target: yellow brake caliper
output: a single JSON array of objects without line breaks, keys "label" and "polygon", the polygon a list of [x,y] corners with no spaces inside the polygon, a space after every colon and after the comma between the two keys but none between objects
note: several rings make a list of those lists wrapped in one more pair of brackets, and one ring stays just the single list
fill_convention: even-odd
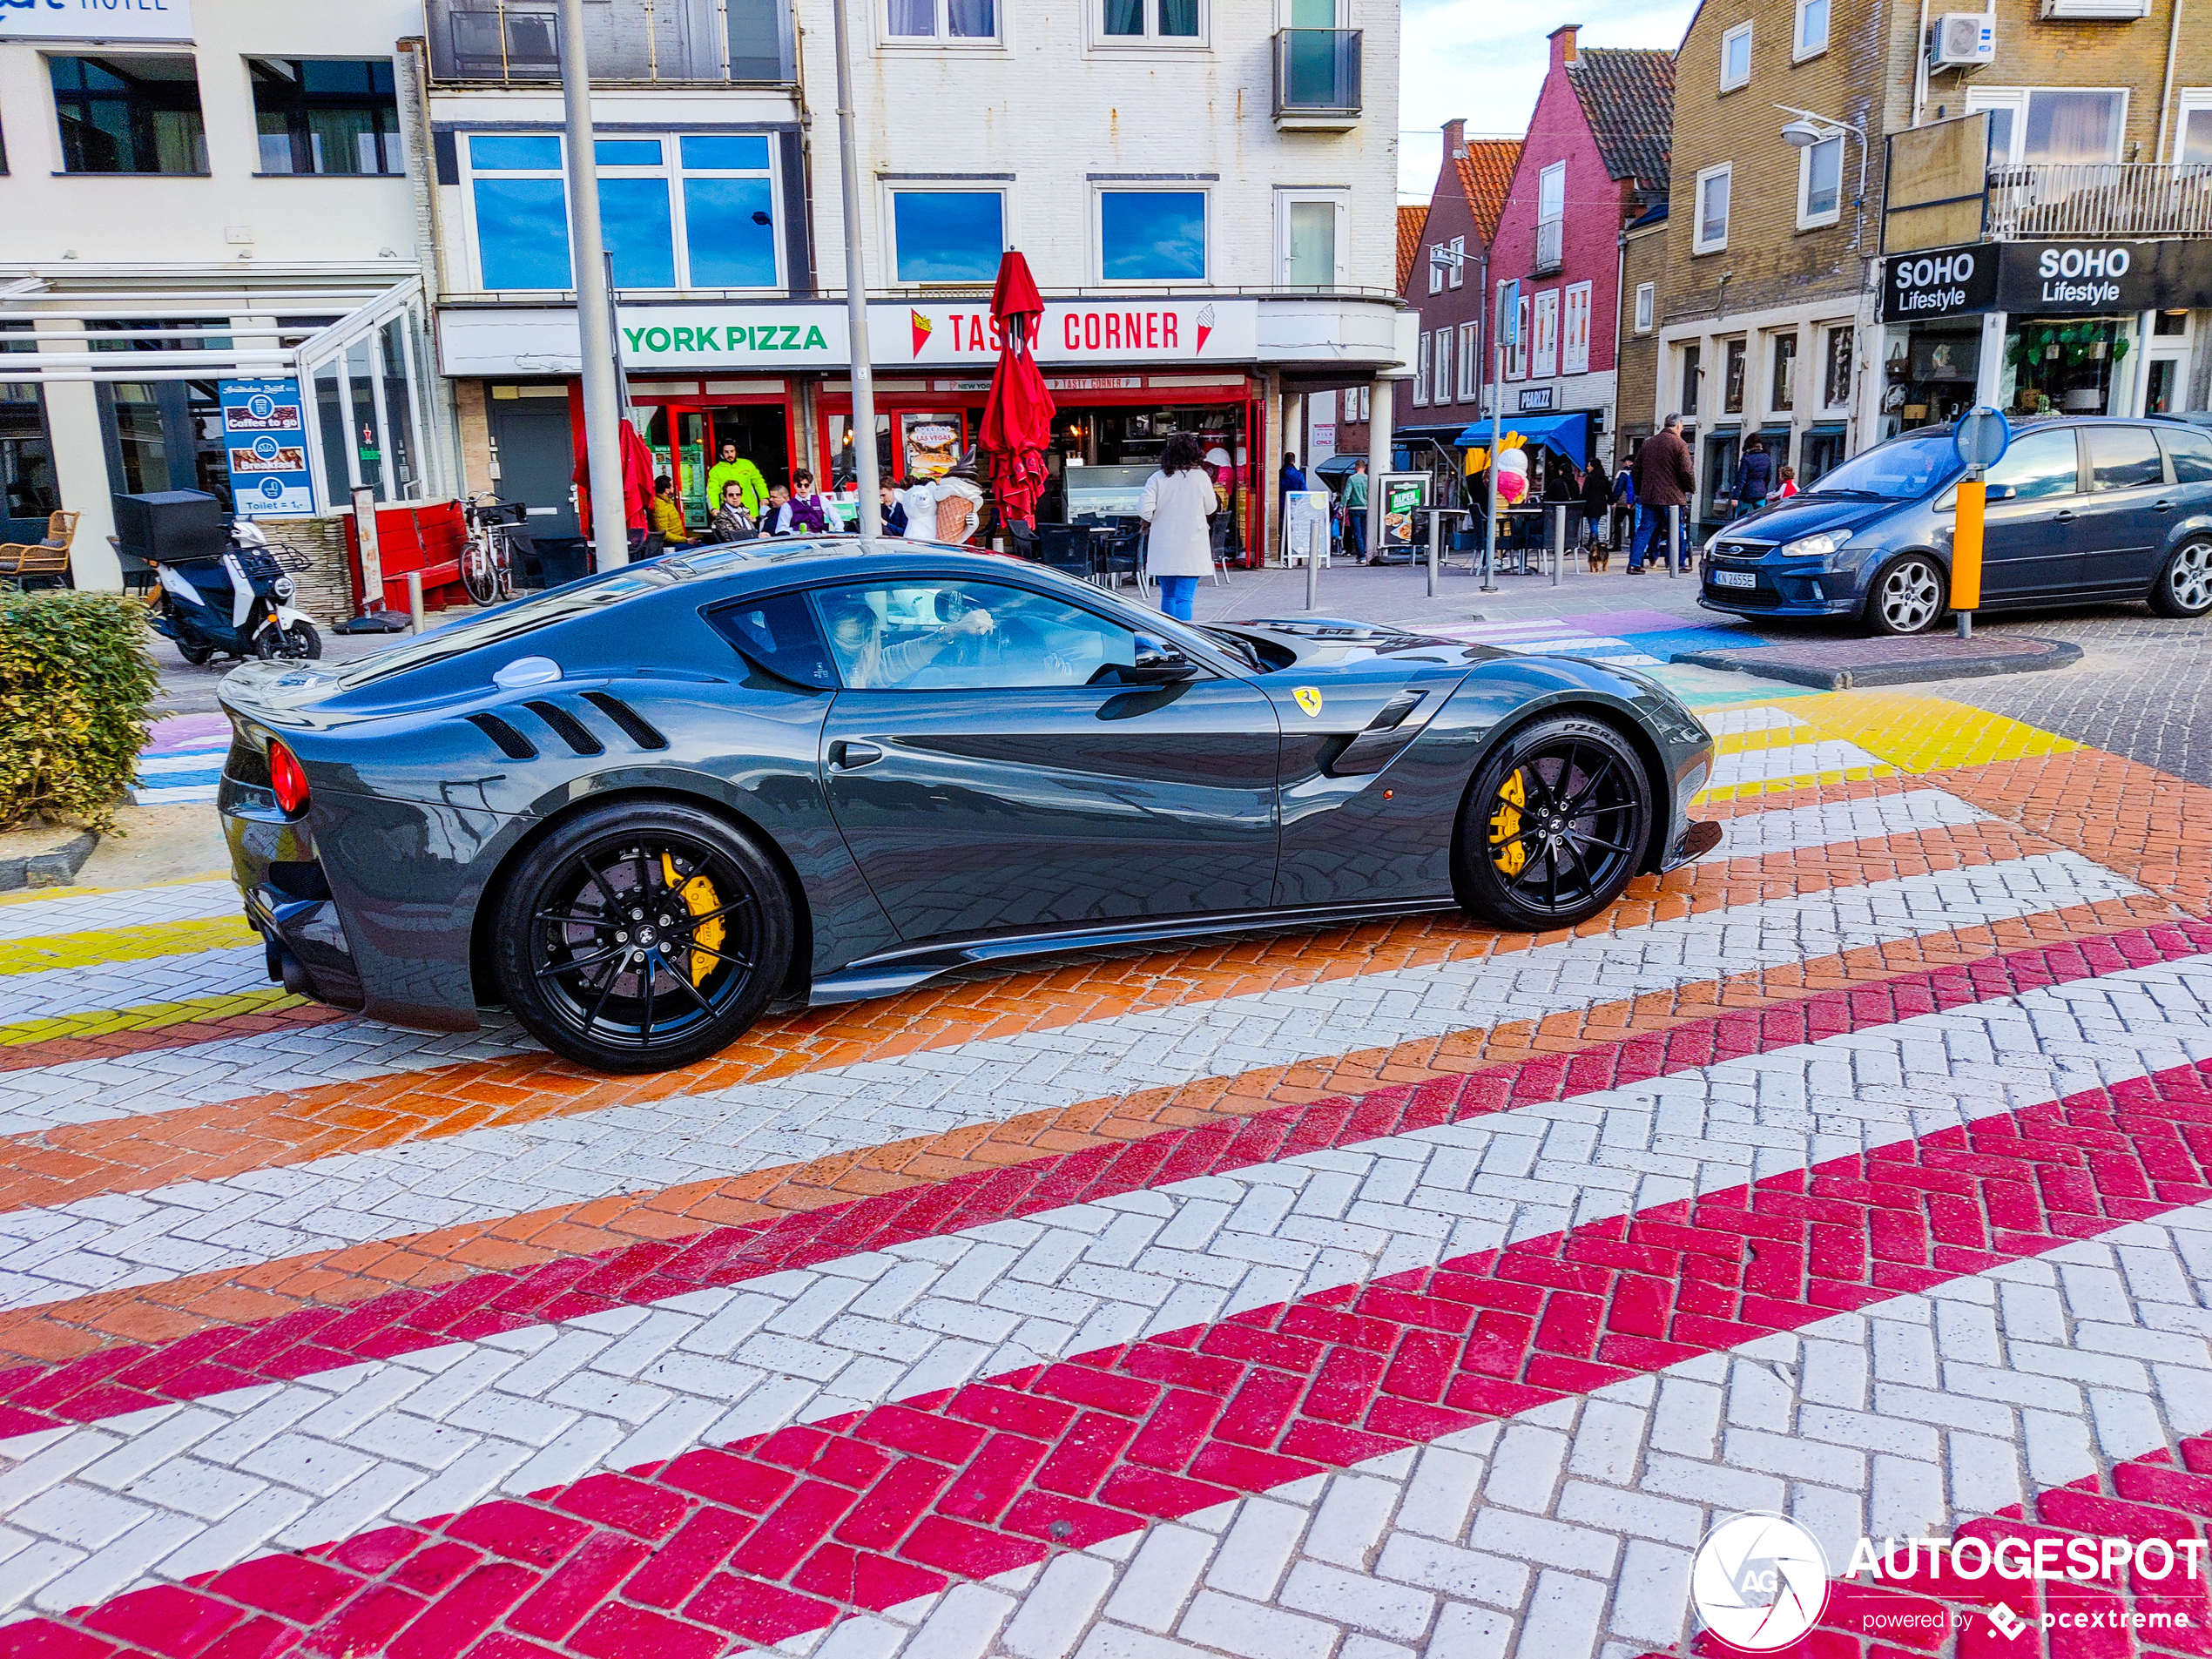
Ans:
[{"label": "yellow brake caliper", "polygon": [[1526,863],[1526,849],[1520,838],[1522,809],[1526,805],[1525,787],[1521,770],[1515,769],[1498,792],[1500,803],[1489,819],[1494,861],[1507,876],[1518,876]]},{"label": "yellow brake caliper", "polygon": [[[663,853],[664,878],[670,888],[679,893],[693,916],[705,914],[717,909],[718,902],[717,890],[704,875],[694,876],[687,881],[679,877],[669,854]],[[705,953],[718,952],[725,938],[725,923],[718,918],[699,925],[693,936],[695,944],[703,948],[691,952],[691,973],[695,986],[700,984],[711,971],[716,958]]]}]

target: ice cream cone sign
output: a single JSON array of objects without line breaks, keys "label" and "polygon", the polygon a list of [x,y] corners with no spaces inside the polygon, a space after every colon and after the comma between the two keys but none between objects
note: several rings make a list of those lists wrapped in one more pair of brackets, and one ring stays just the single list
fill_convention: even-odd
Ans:
[{"label": "ice cream cone sign", "polygon": [[1502,442],[1497,462],[1496,493],[1501,501],[1509,505],[1519,502],[1527,493],[1529,485],[1528,462],[1525,450],[1520,447],[1517,436]]},{"label": "ice cream cone sign", "polygon": [[1210,304],[1201,307],[1196,315],[1197,340],[1196,351],[1202,353],[1205,347],[1207,341],[1216,324],[1217,314],[1213,307]]}]

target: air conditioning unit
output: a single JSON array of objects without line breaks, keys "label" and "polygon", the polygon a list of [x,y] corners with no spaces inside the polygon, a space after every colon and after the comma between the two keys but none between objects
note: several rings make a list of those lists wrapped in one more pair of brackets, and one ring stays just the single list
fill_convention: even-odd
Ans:
[{"label": "air conditioning unit", "polygon": [[1958,68],[1992,64],[1995,57],[1994,13],[1945,14],[1934,18],[1930,44],[1930,64],[1934,68]]}]

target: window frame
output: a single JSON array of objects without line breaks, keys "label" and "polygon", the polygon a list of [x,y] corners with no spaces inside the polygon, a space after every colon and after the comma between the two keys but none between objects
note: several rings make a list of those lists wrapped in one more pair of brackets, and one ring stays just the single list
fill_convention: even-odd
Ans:
[{"label": "window frame", "polygon": [[1434,257],[1433,251],[1425,260],[1427,268],[1428,280],[1427,293],[1431,295],[1440,294],[1445,289],[1445,261]]},{"label": "window frame", "polygon": [[[1832,0],[1797,0],[1792,36],[1792,63],[1803,63],[1824,54],[1828,49],[1832,29]],[[1805,39],[1805,18],[1815,3],[1823,6],[1823,27],[1818,44],[1808,45]]]},{"label": "window frame", "polygon": [[[1530,378],[1541,381],[1559,377],[1561,305],[1561,291],[1555,287],[1538,291],[1531,297],[1534,330],[1530,342]],[[1548,342],[1545,338],[1547,318],[1550,323]]]},{"label": "window frame", "polygon": [[[1800,150],[1797,199],[1797,228],[1801,231],[1823,228],[1838,225],[1841,217],[1845,134],[1838,132]],[[1813,161],[1816,154],[1832,145],[1836,148],[1835,206],[1823,212],[1813,212],[1811,204]]]},{"label": "window frame", "polygon": [[[667,184],[673,288],[622,288],[624,293],[724,293],[752,296],[783,295],[789,291],[788,251],[785,232],[781,146],[773,131],[695,126],[641,132],[595,128],[594,142],[658,141],[662,148],[659,166],[600,165],[603,179],[663,178]],[[770,241],[774,269],[771,284],[740,287],[701,287],[692,281],[689,212],[684,185],[688,179],[765,179],[771,207]],[[472,292],[547,294],[574,292],[574,246],[570,238],[570,287],[566,288],[491,288],[484,280],[483,244],[478,222],[475,185],[480,179],[556,179],[560,184],[564,238],[568,238],[565,133],[556,127],[521,130],[456,130],[454,135],[463,233],[468,246],[468,274],[478,285]],[[477,166],[470,140],[477,137],[549,138],[555,140],[563,165],[557,171]],[[686,168],[682,160],[682,141],[685,138],[756,138],[765,141],[768,162],[765,171],[745,168]]]},{"label": "window frame", "polygon": [[[1793,414],[1797,407],[1799,382],[1803,368],[1802,331],[1797,328],[1770,330],[1767,334],[1766,412],[1770,414]],[[1782,372],[1782,361],[1786,348],[1790,366],[1786,378]],[[1786,395],[1788,401],[1782,401],[1779,395]]]},{"label": "window frame", "polygon": [[929,0],[936,30],[929,36],[893,34],[889,28],[890,0],[876,0],[871,10],[878,48],[895,51],[1002,51],[1008,50],[1007,0],[991,0],[995,30],[989,36],[955,36],[949,32],[949,12],[952,0]]},{"label": "window frame", "polygon": [[1423,330],[1419,333],[1412,399],[1413,405],[1418,408],[1428,407],[1430,402],[1430,380],[1432,359],[1432,331]]},{"label": "window frame", "polygon": [[[1822,377],[1822,411],[1850,410],[1858,369],[1858,345],[1854,323],[1826,324],[1821,329],[1820,373]],[[1844,341],[1844,381],[1840,398],[1830,398],[1836,360],[1836,337],[1841,335]]]},{"label": "window frame", "polygon": [[[1283,291],[1305,293],[1342,291],[1350,286],[1349,189],[1337,186],[1278,186],[1275,192],[1276,247],[1274,287]],[[1332,212],[1332,280],[1326,288],[1292,284],[1289,277],[1292,208],[1318,202],[1329,205]]]},{"label": "window frame", "polygon": [[[43,51],[38,55],[44,70],[44,80],[54,116],[57,143],[55,176],[72,178],[118,177],[160,178],[212,177],[206,111],[196,54],[188,47],[182,51],[103,51],[87,41],[87,50]],[[110,96],[83,88],[66,91],[54,82],[54,66],[60,62],[95,62],[105,66],[154,59],[177,60],[191,65],[193,111],[199,122],[194,147],[199,165],[188,171],[73,168],[68,165],[69,145],[63,115],[64,99],[79,104]],[[134,118],[132,143],[134,156],[138,145]],[[109,71],[128,79],[127,71]]]},{"label": "window frame", "polygon": [[[1160,34],[1157,27],[1161,0],[1138,0],[1145,24],[1143,32],[1134,35],[1109,34],[1104,28],[1105,0],[1089,0],[1087,9],[1089,20],[1089,44],[1092,50],[1112,51],[1173,52],[1177,51],[1203,52],[1211,51],[1212,8],[1209,0],[1192,0],[1197,10],[1198,31],[1190,36]],[[898,38],[911,40],[918,37],[904,37]]]},{"label": "window frame", "polygon": [[1448,268],[1448,287],[1456,290],[1464,286],[1466,259],[1466,237],[1460,235],[1451,238],[1447,246],[1452,257]]},{"label": "window frame", "polygon": [[2189,166],[2212,166],[2212,155],[2203,162],[2191,163],[2182,159],[2182,151],[2190,116],[2202,114],[2212,118],[2212,85],[2180,88],[2176,94],[2175,138],[2172,165],[2177,171]]},{"label": "window frame", "polygon": [[[1211,199],[1213,187],[1211,181],[1182,180],[1149,184],[1136,181],[1117,181],[1094,184],[1089,221],[1094,250],[1094,265],[1101,284],[1118,293],[1150,286],[1184,284],[1211,284],[1214,280],[1212,235],[1215,221]],[[1137,195],[1197,195],[1201,202],[1201,276],[1186,275],[1117,277],[1107,273],[1103,209],[1107,196]]]},{"label": "window frame", "polygon": [[1676,346],[1674,368],[1678,388],[1673,408],[1683,415],[1686,422],[1695,421],[1700,415],[1702,387],[1705,371],[1703,348],[1705,342],[1702,336],[1679,341]]},{"label": "window frame", "polygon": [[[1593,345],[1594,305],[1594,285],[1589,280],[1568,285],[1562,292],[1560,347],[1561,375],[1589,374]],[[1578,348],[1575,337],[1578,299],[1581,336]]]},{"label": "window frame", "polygon": [[[255,177],[353,177],[381,178],[404,177],[407,170],[404,136],[399,125],[395,65],[390,58],[280,57],[253,53],[246,57],[249,96],[253,104],[257,138]],[[388,100],[393,125],[388,133],[378,127],[380,157],[393,164],[371,172],[291,168],[279,172],[265,165],[261,143],[277,135],[261,133],[260,125],[264,113],[285,115],[287,118],[287,141],[296,160],[306,137],[305,118],[313,108],[384,109],[374,92],[358,96],[307,93],[303,82],[296,91],[291,109],[264,111],[260,91],[268,83],[255,72],[257,65],[274,64],[301,64],[313,62],[381,65],[394,85]]]},{"label": "window frame", "polygon": [[[1966,97],[1966,113],[2005,111],[2011,115],[2011,142],[2006,156],[1990,155],[1989,167],[2014,167],[2035,165],[2113,165],[2121,161],[2125,151],[2132,89],[2125,85],[2069,85],[2020,84],[2006,86],[1968,86]],[[2099,162],[2046,164],[2028,162],[2025,155],[2032,104],[2038,94],[2067,95],[2087,93],[2101,94],[2117,98],[2117,110],[2112,124],[2110,152]],[[2212,89],[2202,89],[2212,99]]]},{"label": "window frame", "polygon": [[1480,395],[1482,363],[1481,324],[1478,321],[1465,321],[1458,324],[1459,343],[1458,352],[1459,402],[1474,402]]},{"label": "window frame", "polygon": [[1435,329],[1432,383],[1432,403],[1440,407],[1456,401],[1456,395],[1452,381],[1453,328],[1448,324]]},{"label": "window frame", "polygon": [[[1724,94],[1747,86],[1753,76],[1754,24],[1750,19],[1723,30],[1720,42],[1716,81],[1718,92]],[[1734,44],[1740,39],[1743,43],[1743,69],[1742,74],[1732,80],[1730,77],[1729,64]]]},{"label": "window frame", "polygon": [[[1693,190],[1691,224],[1692,240],[1691,250],[1694,257],[1726,251],[1732,210],[1732,161],[1721,163],[1701,170],[1696,176]],[[1724,181],[1724,202],[1720,234],[1716,239],[1707,239],[1705,233],[1705,196],[1709,184],[1716,179]]]},{"label": "window frame", "polygon": [[1632,332],[1639,335],[1652,333],[1656,319],[1656,282],[1647,281],[1636,285],[1634,293],[1632,316]]},{"label": "window frame", "polygon": [[1746,335],[1739,334],[1719,340],[1722,383],[1718,416],[1739,415],[1744,413],[1752,364],[1749,351],[1750,341]]},{"label": "window frame", "polygon": [[907,179],[894,177],[880,179],[882,234],[885,269],[889,286],[899,288],[969,287],[990,284],[992,276],[967,279],[939,278],[908,278],[900,273],[897,226],[898,197],[911,195],[996,195],[1000,200],[1001,247],[993,257],[994,265],[1015,242],[1012,223],[1012,192],[1010,181],[996,178]]},{"label": "window frame", "polygon": [[[2062,433],[2073,442],[2075,463],[2074,484],[2072,489],[2053,492],[2047,495],[2023,496],[2016,493],[2003,499],[2009,501],[2047,501],[2087,495],[2087,462],[2078,427],[2046,427],[2025,431],[2013,440],[2013,447],[2024,451],[2028,440],[2043,438],[2044,435]],[[2006,463],[2001,460],[1989,471],[1993,473]],[[2006,459],[2013,459],[2009,449]]]}]

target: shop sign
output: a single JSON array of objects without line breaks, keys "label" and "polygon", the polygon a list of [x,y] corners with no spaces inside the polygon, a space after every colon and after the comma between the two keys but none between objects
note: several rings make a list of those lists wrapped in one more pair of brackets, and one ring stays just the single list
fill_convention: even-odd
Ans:
[{"label": "shop sign", "polygon": [[1524,388],[1518,392],[1518,408],[1520,412],[1548,411],[1553,408],[1554,388],[1549,386]]},{"label": "shop sign", "polygon": [[0,0],[0,40],[17,39],[110,41],[190,41],[193,35],[189,0]]},{"label": "shop sign", "polygon": [[2156,308],[2196,308],[2212,305],[2212,243],[2202,239],[2124,242],[2060,241],[2004,245],[1996,297],[1998,308],[2014,314],[2046,314],[2130,313]]},{"label": "shop sign", "polygon": [[1884,323],[1935,319],[1986,312],[1995,307],[1999,278],[2000,245],[1982,243],[1891,256],[1885,260],[1879,315]]},{"label": "shop sign", "polygon": [[805,368],[846,365],[849,360],[846,311],[835,305],[707,305],[617,307],[623,360],[631,369],[746,367]]},{"label": "shop sign", "polygon": [[1047,377],[1047,388],[1053,391],[1089,391],[1142,389],[1146,383],[1143,375],[1096,375],[1090,376]]},{"label": "shop sign", "polygon": [[[1133,297],[1126,300],[1050,301],[1033,326],[1032,343],[1039,362],[1235,362],[1257,356],[1258,301],[1251,300],[1171,300]],[[885,364],[982,363],[995,359],[1004,345],[1003,330],[987,303],[925,303],[870,307],[870,345],[875,361]]]},{"label": "shop sign", "polygon": [[314,509],[301,395],[296,378],[221,381],[218,388],[228,467],[233,492],[233,511],[239,516],[312,514]]}]

